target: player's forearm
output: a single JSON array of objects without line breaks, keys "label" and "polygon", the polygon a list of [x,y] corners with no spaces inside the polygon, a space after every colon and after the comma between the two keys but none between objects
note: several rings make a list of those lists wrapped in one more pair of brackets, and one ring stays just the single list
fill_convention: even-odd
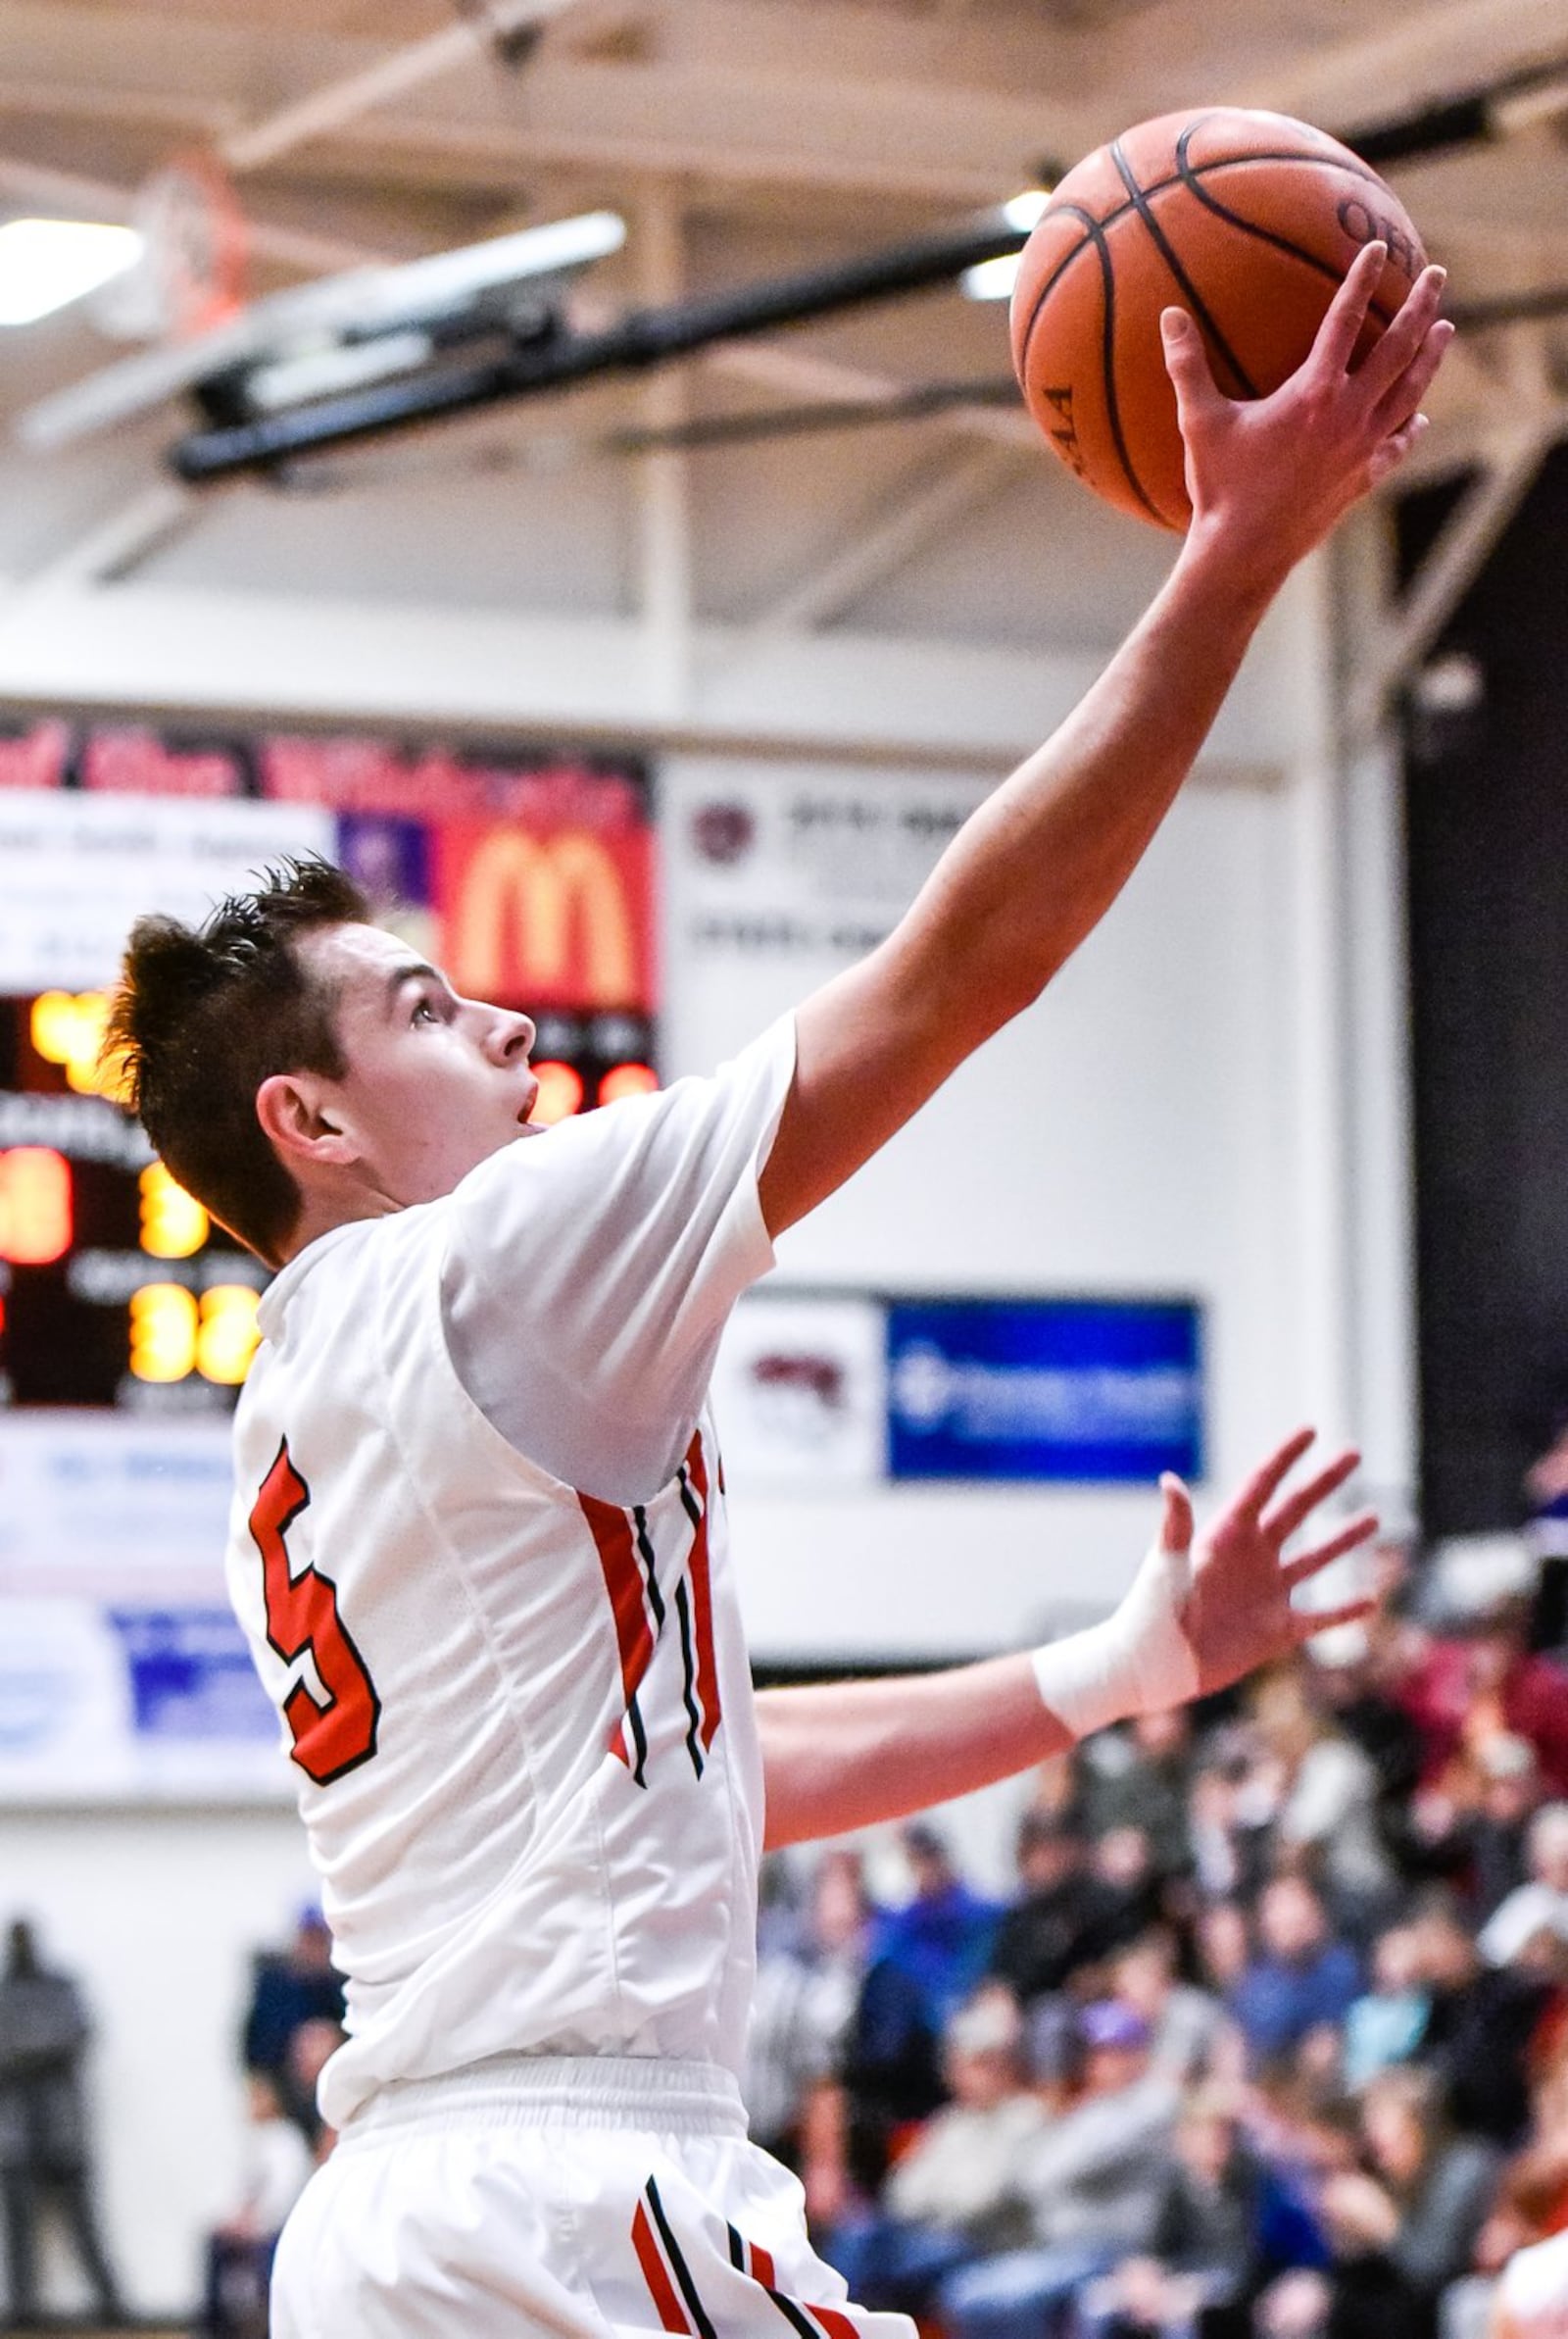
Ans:
[{"label": "player's forearm", "polygon": [[1071,1732],[1045,1707],[1030,1656],[1010,1655],[932,1674],[766,1691],[757,1700],[765,1770],[767,1848],[813,1839],[904,1816],[1020,1771],[1072,1744]]},{"label": "player's forearm", "polygon": [[1163,1477],[1160,1529],[1115,1610],[1092,1626],[1028,1652],[927,1675],[768,1692],[758,1700],[765,1779],[767,1843],[776,1847],[898,1817],[1009,1776],[1117,1720],[1163,1712],[1222,1688],[1337,1623],[1363,1619],[1372,1605],[1363,1599],[1299,1615],[1291,1604],[1294,1589],[1365,1542],[1376,1529],[1376,1515],[1363,1512],[1286,1564],[1283,1549],[1345,1485],[1360,1459],[1348,1448],[1300,1485],[1283,1493],[1289,1474],[1314,1442],[1309,1428],[1288,1438],[1246,1481],[1196,1541],[1191,1498],[1179,1478]]},{"label": "player's forearm", "polygon": [[919,896],[896,940],[910,955],[910,978],[951,1030],[962,1026],[965,1051],[1030,1003],[1102,918],[1139,862],[1201,747],[1285,571],[1231,565],[1222,537],[1191,540],[1151,610],[1071,716],[964,825]]}]

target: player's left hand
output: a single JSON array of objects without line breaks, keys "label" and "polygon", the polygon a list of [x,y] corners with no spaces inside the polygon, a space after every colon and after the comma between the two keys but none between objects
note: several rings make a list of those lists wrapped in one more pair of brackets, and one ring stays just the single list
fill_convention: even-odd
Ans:
[{"label": "player's left hand", "polygon": [[1192,1499],[1181,1479],[1164,1476],[1160,1545],[1167,1553],[1191,1552],[1190,1576],[1178,1617],[1198,1667],[1200,1696],[1220,1689],[1333,1626],[1359,1620],[1371,1614],[1376,1601],[1364,1597],[1331,1609],[1304,1611],[1292,1606],[1295,1588],[1376,1534],[1377,1515],[1364,1510],[1326,1537],[1286,1561],[1283,1548],[1358,1468],[1359,1453],[1347,1449],[1293,1491],[1282,1492],[1289,1474],[1314,1442],[1315,1431],[1302,1428],[1278,1448],[1207,1525],[1195,1535]]}]

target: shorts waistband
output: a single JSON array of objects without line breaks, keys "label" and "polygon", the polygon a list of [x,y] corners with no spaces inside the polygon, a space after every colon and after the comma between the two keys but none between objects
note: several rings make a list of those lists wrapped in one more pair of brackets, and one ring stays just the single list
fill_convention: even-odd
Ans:
[{"label": "shorts waistband", "polygon": [[734,2073],[720,2065],[648,2058],[559,2058],[518,2054],[494,2057],[431,2078],[385,2083],[349,2116],[342,2129],[339,2148],[414,2126],[423,2129],[565,2127],[582,2130],[642,2130],[688,2136],[747,2137],[747,2121]]}]

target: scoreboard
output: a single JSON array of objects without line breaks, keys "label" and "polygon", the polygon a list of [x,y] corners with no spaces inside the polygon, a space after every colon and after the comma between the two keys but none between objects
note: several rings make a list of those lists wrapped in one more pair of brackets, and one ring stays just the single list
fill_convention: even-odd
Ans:
[{"label": "scoreboard", "polygon": [[[106,1087],[96,1068],[108,1002],[102,992],[52,991],[0,998],[0,1406],[108,1407],[150,1416],[222,1415],[231,1409],[257,1344],[256,1309],[270,1271],[219,1225],[155,1158],[137,1122]],[[541,1017],[534,1066],[542,1086],[535,1119],[548,1121],[659,1085],[649,1063],[653,1031],[645,1018],[617,1015]]]},{"label": "scoreboard", "polygon": [[95,1067],[106,1008],[103,993],[49,992],[0,1000],[0,1400],[15,1406],[112,1406],[144,1413],[222,1413],[231,1407],[256,1344],[255,1315],[269,1271],[218,1225],[155,1159],[137,1122],[105,1089]]}]

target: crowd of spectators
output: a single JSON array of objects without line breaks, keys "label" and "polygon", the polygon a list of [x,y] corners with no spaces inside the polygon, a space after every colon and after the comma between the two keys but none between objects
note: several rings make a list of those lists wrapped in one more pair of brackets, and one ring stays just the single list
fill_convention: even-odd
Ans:
[{"label": "crowd of spectators", "polygon": [[1534,1646],[1530,1596],[1482,1588],[1463,1616],[1424,1624],[1396,1596],[1372,1625],[1339,1633],[1225,1701],[1105,1732],[1040,1771],[1017,1832],[1015,1889],[1001,1903],[974,1891],[943,1835],[922,1821],[902,1831],[908,1898],[876,1906],[859,1852],[838,1848],[769,1879],[748,2095],[756,2136],[799,2169],[816,2245],[865,2305],[903,2310],[954,2339],[1123,2339],[1141,2333],[1242,2339],[1479,2339],[1495,2274],[1517,2249],[1568,2227],[1568,1667]]}]

